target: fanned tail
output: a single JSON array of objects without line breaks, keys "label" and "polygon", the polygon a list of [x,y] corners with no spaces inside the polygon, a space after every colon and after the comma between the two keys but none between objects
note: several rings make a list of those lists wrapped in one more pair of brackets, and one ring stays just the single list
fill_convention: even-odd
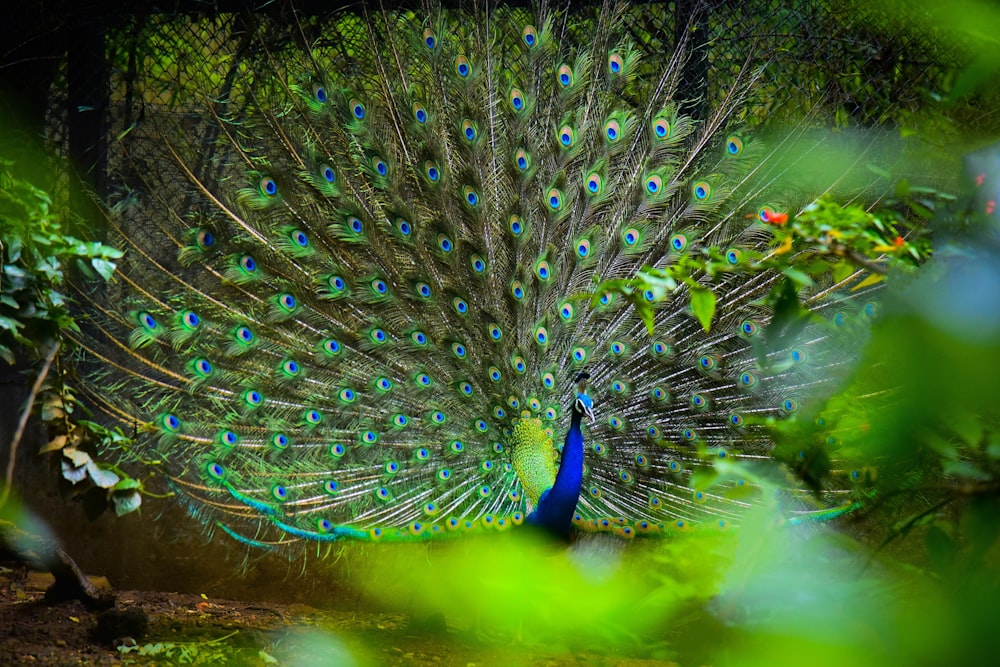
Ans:
[{"label": "fanned tail", "polygon": [[[766,211],[793,211],[825,190],[787,187],[803,156],[835,141],[822,137],[800,152],[808,122],[767,146],[744,124],[766,61],[751,54],[712,96],[705,118],[690,118],[677,94],[693,38],[687,30],[665,62],[642,54],[639,10],[610,1],[575,18],[546,7],[397,10],[295,24],[297,45],[276,47],[266,22],[163,74],[189,82],[170,91],[147,82],[144,117],[117,144],[124,195],[109,215],[111,236],[127,253],[118,286],[91,298],[93,320],[78,342],[102,369],[90,387],[90,399],[116,420],[141,425],[142,436],[126,457],[158,464],[207,524],[253,546],[353,538],[412,539],[518,525],[556,474],[552,446],[568,428],[572,377],[587,368],[600,422],[587,431],[583,491],[575,521],[580,528],[644,534],[704,521],[724,525],[738,520],[755,493],[743,479],[705,491],[692,489],[691,477],[720,458],[767,458],[772,447],[764,422],[794,413],[848,371],[840,321],[862,320],[868,291],[844,292],[864,279],[861,270],[809,294],[804,303],[830,320],[812,322],[780,345],[763,339],[773,311],[766,300],[782,276],[734,270],[771,252]],[[634,310],[610,294],[594,295],[594,284],[664,267],[708,248],[721,248],[733,271],[716,278],[716,317],[709,332],[687,311],[684,285],[656,304],[652,336]]]}]

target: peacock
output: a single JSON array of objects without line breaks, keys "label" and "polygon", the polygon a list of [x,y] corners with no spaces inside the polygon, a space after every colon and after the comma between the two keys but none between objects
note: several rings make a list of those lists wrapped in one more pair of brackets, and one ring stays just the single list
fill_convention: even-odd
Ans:
[{"label": "peacock", "polygon": [[[697,31],[680,29],[673,53],[644,53],[633,7],[608,1],[577,17],[540,1],[536,6],[356,10],[328,20],[243,25],[234,38],[160,64],[178,83],[129,91],[143,110],[116,138],[111,154],[120,191],[108,208],[109,239],[125,252],[116,283],[95,291],[85,286],[87,321],[75,337],[89,364],[88,401],[111,421],[135,429],[136,438],[106,456],[156,472],[208,529],[264,549],[346,540],[420,540],[475,532],[538,529],[561,540],[578,531],[607,531],[626,537],[737,523],[755,496],[750,481],[731,478],[704,490],[691,482],[721,460],[767,459],[773,446],[765,423],[786,418],[843,377],[851,363],[826,321],[817,318],[778,346],[760,344],[774,312],[769,295],[783,278],[778,272],[722,272],[710,278],[717,304],[710,328],[694,316],[684,284],[647,297],[654,304],[651,329],[621,293],[601,286],[718,247],[729,266],[774,252],[769,230],[821,194],[788,187],[788,146],[756,139],[750,106],[767,63],[740,62],[720,89],[691,100],[681,88]],[[860,270],[806,294],[805,308],[837,318],[874,313],[873,287],[853,290],[866,275]],[[295,38],[276,48],[269,32],[289,27]]]}]

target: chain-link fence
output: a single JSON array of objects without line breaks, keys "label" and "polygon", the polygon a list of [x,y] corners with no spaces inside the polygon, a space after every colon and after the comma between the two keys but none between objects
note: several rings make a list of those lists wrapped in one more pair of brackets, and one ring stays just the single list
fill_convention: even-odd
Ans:
[{"label": "chain-link fence", "polygon": [[[764,68],[742,121],[752,126],[808,116],[832,128],[880,126],[922,131],[931,137],[958,129],[996,135],[1000,120],[990,109],[1000,108],[1000,95],[991,87],[948,107],[938,103],[951,87],[956,72],[968,66],[975,55],[935,23],[920,4],[819,0],[755,0],[748,2],[717,0],[680,0],[668,3],[629,3],[620,18],[641,50],[645,69],[655,71],[671,58],[679,44],[685,44],[688,57],[678,91],[692,117],[715,102],[745,65]],[[365,34],[359,29],[366,14],[399,11],[392,3],[353,3],[346,7],[306,1],[259,3],[220,0],[209,2],[180,0],[167,8],[149,3],[27,3],[12,13],[3,29],[7,47],[0,78],[7,93],[28,100],[27,113],[45,118],[44,127],[51,144],[61,148],[93,188],[106,193],[108,148],[154,104],[183,110],[187,93],[214,77],[220,84],[267,53],[271,58],[304,43],[338,54],[347,67],[365,65],[351,62],[352,45]],[[613,10],[606,4],[573,2],[556,7],[556,20],[563,29],[562,48],[566,53],[589,40],[600,13]],[[528,16],[531,9],[517,2],[497,8],[496,12]],[[445,12],[460,31],[462,2],[451,2]]]}]

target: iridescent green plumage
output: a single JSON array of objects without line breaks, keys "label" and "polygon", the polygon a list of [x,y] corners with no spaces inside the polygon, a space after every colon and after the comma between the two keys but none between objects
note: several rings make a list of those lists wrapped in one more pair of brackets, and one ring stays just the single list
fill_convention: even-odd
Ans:
[{"label": "iridescent green plumage", "polygon": [[[733,126],[761,70],[745,64],[706,118],[689,118],[675,94],[688,43],[669,61],[644,60],[627,27],[635,19],[622,4],[592,14],[586,41],[568,29],[563,16],[542,5],[532,12],[509,8],[347,15],[303,28],[305,44],[275,52],[265,48],[219,77],[228,60],[209,56],[178,105],[150,104],[143,121],[116,146],[139,194],[115,208],[112,230],[127,252],[120,297],[98,305],[93,327],[80,342],[103,365],[112,393],[93,385],[95,402],[116,418],[149,425],[133,454],[161,461],[171,482],[205,520],[254,545],[358,537],[414,539],[471,528],[518,525],[555,475],[552,434],[565,432],[572,376],[587,367],[599,420],[587,433],[584,488],[577,524],[584,528],[651,532],[676,524],[738,520],[749,496],[722,487],[706,493],[687,487],[692,475],[719,456],[767,457],[770,445],[761,421],[785,416],[840,373],[825,324],[809,325],[791,348],[769,349],[755,342],[771,316],[763,300],[779,276],[725,274],[714,283],[718,313],[708,334],[674,295],[657,304],[653,336],[631,308],[609,296],[590,308],[595,282],[631,276],[645,265],[661,267],[709,245],[728,249],[735,265],[745,253],[768,253],[766,232],[756,213],[762,202],[796,195],[765,190],[787,167]],[[829,308],[837,293],[817,289],[810,307]]]}]

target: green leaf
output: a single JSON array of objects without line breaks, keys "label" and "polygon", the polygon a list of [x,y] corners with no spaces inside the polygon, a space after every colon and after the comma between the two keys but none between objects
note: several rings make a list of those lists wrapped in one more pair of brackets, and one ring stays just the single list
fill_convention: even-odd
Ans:
[{"label": "green leaf", "polygon": [[116,515],[119,517],[139,509],[141,505],[141,494],[135,489],[123,491],[116,491],[112,493],[112,501],[114,505]]},{"label": "green leaf", "polygon": [[110,280],[116,268],[116,263],[103,259],[95,258],[91,260],[91,264],[94,268],[106,281]]},{"label": "green leaf", "polygon": [[690,288],[691,304],[692,312],[702,326],[705,332],[709,332],[716,307],[716,298],[713,292],[707,288],[703,287]]},{"label": "green leaf", "polygon": [[960,460],[955,461],[948,461],[943,466],[943,472],[947,475],[978,481],[988,481],[992,478],[987,472],[980,469],[968,462]]},{"label": "green leaf", "polygon": [[122,479],[111,489],[116,492],[122,491],[137,490],[141,488],[141,483],[137,480],[131,477],[127,477]]},{"label": "green leaf", "polygon": [[787,267],[782,270],[782,274],[800,286],[810,286],[813,284],[813,280],[804,272],[791,267]]},{"label": "green leaf", "polygon": [[94,483],[101,488],[110,489],[117,485],[121,478],[112,471],[102,468],[94,462],[87,463],[89,475]]}]

